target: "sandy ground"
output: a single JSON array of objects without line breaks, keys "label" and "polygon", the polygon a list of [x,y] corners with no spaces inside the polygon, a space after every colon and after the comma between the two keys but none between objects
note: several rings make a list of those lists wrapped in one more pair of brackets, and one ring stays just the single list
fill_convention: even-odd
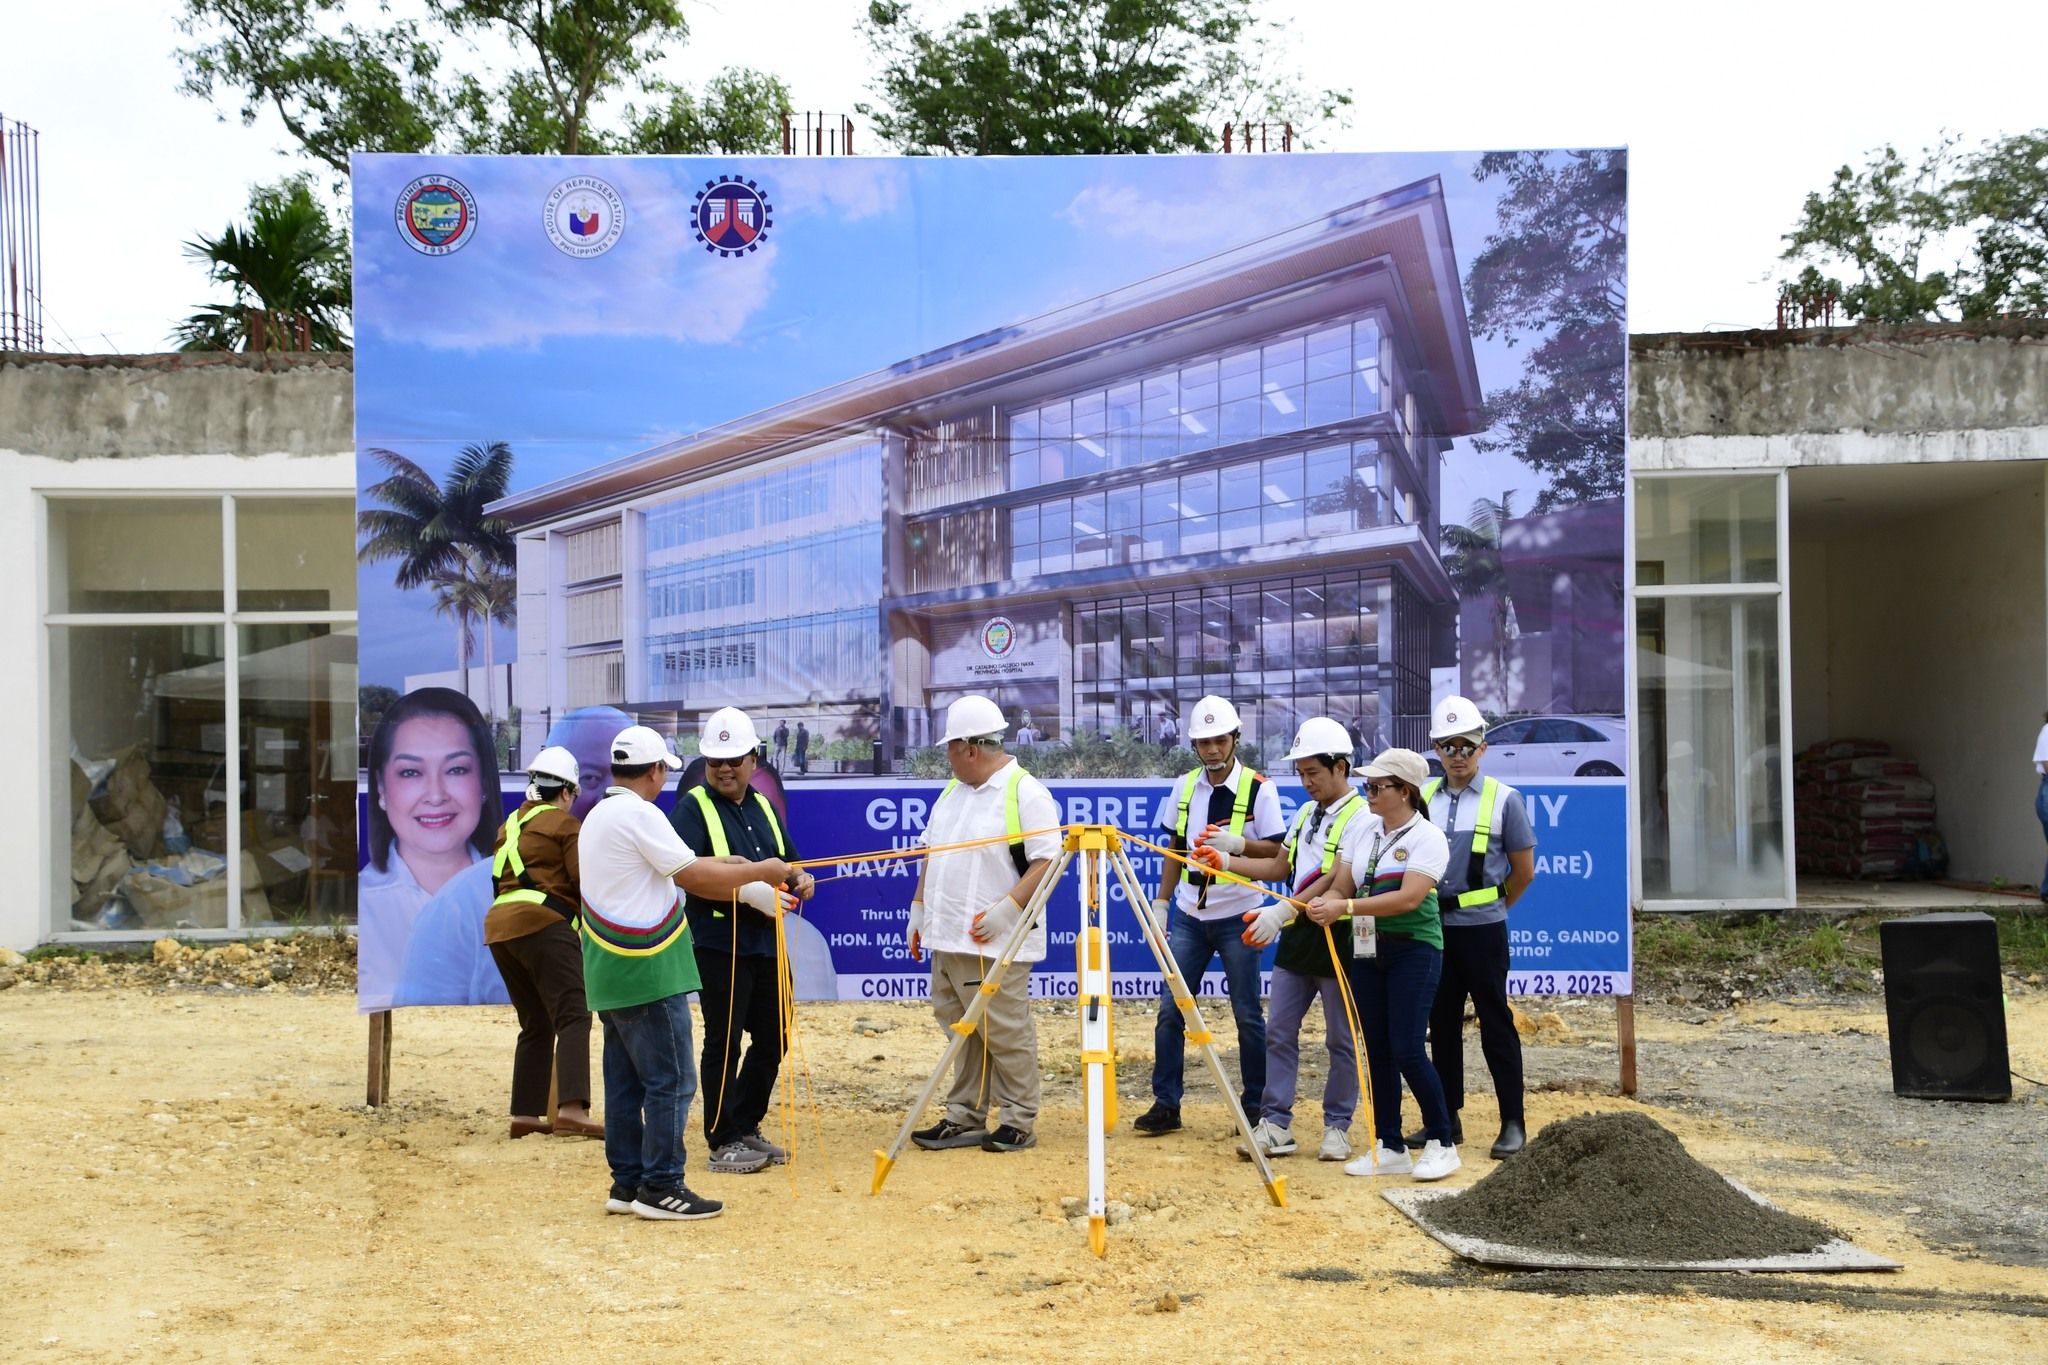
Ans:
[{"label": "sandy ground", "polygon": [[[1643,1010],[1643,1109],[1677,1132],[1700,1159],[1907,1266],[1899,1274],[1832,1277],[1528,1277],[1467,1267],[1416,1231],[1362,1181],[1304,1155],[1285,1162],[1292,1208],[1270,1207],[1205,1078],[1189,1094],[1190,1131],[1157,1141],[1129,1136],[1150,1061],[1150,1012],[1122,1013],[1124,1126],[1110,1145],[1110,1192],[1133,1208],[1098,1261],[1061,1206],[1086,1190],[1071,1017],[1044,1006],[1040,1034],[1049,1076],[1039,1148],[1014,1155],[906,1150],[879,1199],[866,1193],[874,1149],[887,1143],[942,1040],[919,1007],[805,1006],[800,1019],[819,1106],[816,1130],[807,1105],[794,1167],[743,1178],[703,1174],[700,1132],[689,1135],[693,1184],[730,1202],[726,1217],[695,1225],[605,1216],[602,1146],[574,1139],[506,1140],[501,1114],[514,1025],[508,1010],[413,1010],[398,1015],[393,1105],[362,1108],[365,1026],[345,996],[17,988],[0,994],[8,1061],[0,1127],[0,1216],[11,1231],[0,1282],[0,1359],[199,1361],[812,1359],[1253,1359],[1367,1353],[1416,1359],[2015,1360],[2048,1358],[2048,1271],[1945,1225],[1930,1239],[1920,1221],[1944,1182],[1905,1145],[1845,1158],[1840,1135],[1749,1102],[1759,1082],[1722,1087],[1714,1071],[1744,1068],[1758,1037],[1787,1038],[1837,1076],[1827,1049],[1884,1036],[1881,1010],[1856,1006],[1714,1015]],[[1585,1110],[1632,1106],[1613,1095],[1612,1012],[1593,1005],[1559,1012],[1532,1053],[1531,1126]],[[2031,1143],[2004,1142],[2005,1200],[2039,1211],[2048,1093],[2027,1085],[1998,1115]],[[2048,994],[2013,999],[2014,1068],[2048,1077]],[[1475,1143],[1457,1185],[1486,1175],[1491,1106],[1479,1098],[1468,1113]],[[1314,1104],[1303,1104],[1296,1128],[1308,1150],[1321,1132]]]}]

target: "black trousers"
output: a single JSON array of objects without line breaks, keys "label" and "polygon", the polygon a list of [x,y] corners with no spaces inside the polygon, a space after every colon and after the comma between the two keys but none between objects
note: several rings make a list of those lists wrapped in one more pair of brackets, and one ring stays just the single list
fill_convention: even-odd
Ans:
[{"label": "black trousers", "polygon": [[584,994],[581,945],[575,930],[565,919],[534,934],[489,945],[520,1023],[514,1062],[510,1114],[547,1117],[551,1070],[560,1105],[590,1104],[589,1036],[592,1022]]},{"label": "black trousers", "polygon": [[1448,1107],[1455,1113],[1464,1103],[1464,1052],[1463,1023],[1465,1000],[1470,997],[1479,1021],[1482,1051],[1493,1081],[1502,1120],[1524,1121],[1524,1080],[1521,1047],[1508,1000],[1509,940],[1507,923],[1501,922],[1477,925],[1443,925],[1444,948],[1443,967],[1430,1016],[1431,1060],[1440,1080]]},{"label": "black trousers", "polygon": [[759,1130],[772,1103],[783,1051],[776,984],[776,960],[771,956],[737,956],[699,944],[696,949],[701,983],[699,1001],[703,1019],[700,1107],[707,1141],[713,1150]]}]

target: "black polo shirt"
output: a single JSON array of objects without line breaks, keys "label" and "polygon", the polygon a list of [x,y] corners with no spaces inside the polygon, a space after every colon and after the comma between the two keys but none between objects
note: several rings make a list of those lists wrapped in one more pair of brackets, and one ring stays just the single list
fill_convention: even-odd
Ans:
[{"label": "black polo shirt", "polygon": [[[775,955],[775,936],[773,920],[743,903],[736,906],[730,897],[713,898],[685,895],[685,907],[696,948],[753,957]],[[756,792],[749,788],[740,803],[730,802],[708,787],[705,791],[719,817],[731,855],[751,860],[799,857],[792,839],[785,850],[778,850],[774,830]],[[692,791],[679,792],[670,816],[673,827],[694,853],[707,858],[715,855],[700,804]],[[786,825],[782,835],[790,839]]]}]

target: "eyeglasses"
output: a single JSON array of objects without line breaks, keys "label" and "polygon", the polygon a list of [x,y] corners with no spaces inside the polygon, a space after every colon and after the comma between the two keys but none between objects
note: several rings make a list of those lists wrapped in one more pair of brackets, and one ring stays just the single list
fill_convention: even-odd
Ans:
[{"label": "eyeglasses", "polygon": [[1364,791],[1369,796],[1375,796],[1387,791],[1401,791],[1402,784],[1398,781],[1390,780],[1379,782],[1368,781],[1364,785]]},{"label": "eyeglasses", "polygon": [[1473,756],[1478,750],[1479,745],[1466,741],[1439,741],[1434,746],[1437,751],[1446,757],[1463,759]]},{"label": "eyeglasses", "polygon": [[705,763],[708,768],[738,768],[751,754],[742,754],[734,757],[724,758],[705,756]]}]

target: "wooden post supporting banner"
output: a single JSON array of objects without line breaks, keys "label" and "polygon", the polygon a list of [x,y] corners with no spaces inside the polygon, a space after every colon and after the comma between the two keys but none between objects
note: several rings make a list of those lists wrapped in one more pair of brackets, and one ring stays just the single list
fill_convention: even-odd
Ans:
[{"label": "wooden post supporting banner", "polygon": [[1637,1050],[1633,995],[1615,996],[1620,1072],[1619,1082],[1621,1095],[1632,1097],[1637,1094]]},{"label": "wooden post supporting banner", "polygon": [[366,1105],[377,1108],[386,1102],[390,1089],[392,1034],[392,1013],[388,1011],[377,1011],[368,1016],[368,1058],[366,1092]]}]

